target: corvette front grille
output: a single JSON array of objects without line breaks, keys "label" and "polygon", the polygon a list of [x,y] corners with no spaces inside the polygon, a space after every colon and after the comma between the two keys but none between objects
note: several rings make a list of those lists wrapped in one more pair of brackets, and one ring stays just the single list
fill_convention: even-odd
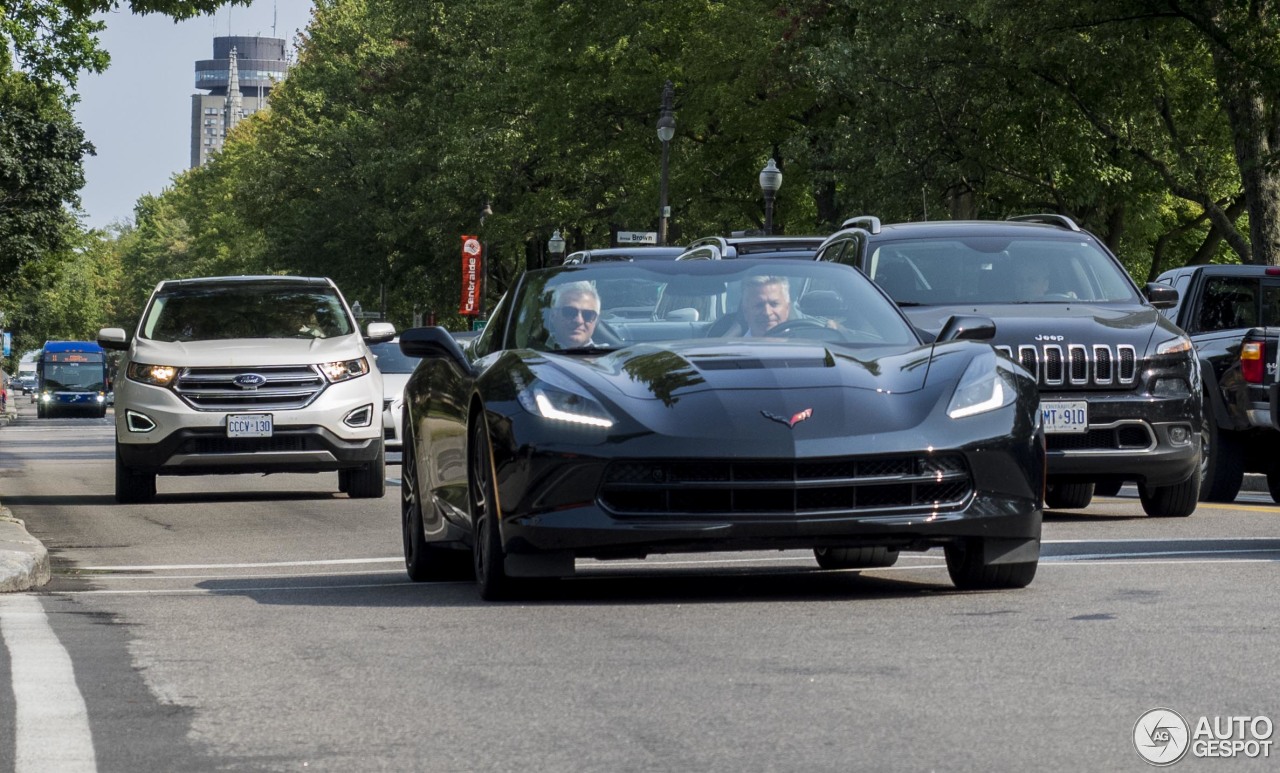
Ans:
[{"label": "corvette front grille", "polygon": [[745,460],[717,461],[690,460],[616,461],[607,467],[599,497],[603,507],[620,516],[688,515],[753,516],[801,515],[814,516],[915,509],[941,510],[959,508],[969,499],[974,485],[964,458],[955,454],[898,456],[787,461]]},{"label": "corvette front grille", "polygon": [[1091,345],[1071,344],[1067,345],[1049,344],[1040,346],[1019,345],[1016,354],[1011,346],[1003,345],[994,347],[1019,363],[1032,374],[1041,386],[1066,387],[1131,387],[1137,382],[1138,362],[1135,347],[1130,345]]},{"label": "corvette front grille", "polygon": [[[325,379],[313,365],[225,368],[186,368],[181,370],[174,384],[174,391],[193,409],[205,411],[253,411],[298,409],[310,404],[325,388]],[[236,377],[251,373],[263,376],[266,382],[258,388],[242,388],[235,383]]]}]

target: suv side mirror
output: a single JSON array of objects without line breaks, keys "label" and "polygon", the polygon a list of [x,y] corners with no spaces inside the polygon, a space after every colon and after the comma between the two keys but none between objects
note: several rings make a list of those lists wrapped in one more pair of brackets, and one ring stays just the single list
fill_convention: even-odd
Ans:
[{"label": "suv side mirror", "polygon": [[1144,289],[1146,297],[1152,306],[1158,309],[1171,308],[1177,305],[1179,294],[1176,289],[1166,284],[1153,282],[1146,284]]},{"label": "suv side mirror", "polygon": [[937,337],[936,342],[956,340],[986,341],[992,339],[996,334],[996,323],[990,318],[981,316],[965,315],[953,315],[944,324]]},{"label": "suv side mirror", "polygon": [[392,340],[395,336],[396,332],[394,325],[386,322],[370,322],[367,327],[367,333],[365,337],[366,342],[371,343],[380,343]]},{"label": "suv side mirror", "polygon": [[128,336],[125,330],[121,328],[101,328],[97,337],[97,343],[105,349],[124,351],[128,349]]}]

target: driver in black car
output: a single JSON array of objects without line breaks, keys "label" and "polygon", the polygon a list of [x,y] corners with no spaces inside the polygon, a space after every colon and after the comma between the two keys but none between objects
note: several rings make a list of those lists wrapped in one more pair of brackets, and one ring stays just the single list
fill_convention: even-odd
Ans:
[{"label": "driver in black car", "polygon": [[763,336],[766,332],[791,318],[792,305],[788,278],[779,276],[755,276],[742,281],[743,296],[741,306],[741,312],[746,322],[747,330],[743,335],[749,337]]},{"label": "driver in black car", "polygon": [[781,276],[754,276],[742,280],[742,300],[738,311],[723,317],[708,332],[708,337],[763,337],[767,331],[793,318],[793,312],[788,278]]},{"label": "driver in black car", "polygon": [[1025,263],[1015,264],[1014,277],[1015,300],[1024,301],[1035,301],[1044,299],[1048,293],[1049,281],[1048,275],[1037,266]]}]

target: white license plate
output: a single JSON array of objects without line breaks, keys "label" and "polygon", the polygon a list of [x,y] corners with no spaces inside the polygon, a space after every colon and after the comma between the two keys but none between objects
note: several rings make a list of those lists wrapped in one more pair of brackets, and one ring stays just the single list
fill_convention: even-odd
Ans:
[{"label": "white license plate", "polygon": [[1051,401],[1041,403],[1042,417],[1046,433],[1082,433],[1088,431],[1088,403],[1084,401]]},{"label": "white license plate", "polygon": [[273,414],[233,414],[228,416],[227,423],[227,437],[271,437],[273,433]]}]

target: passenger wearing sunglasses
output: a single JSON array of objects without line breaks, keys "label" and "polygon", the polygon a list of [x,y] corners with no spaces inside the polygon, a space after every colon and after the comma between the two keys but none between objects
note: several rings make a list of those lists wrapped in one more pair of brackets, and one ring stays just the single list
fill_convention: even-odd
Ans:
[{"label": "passenger wearing sunglasses", "polygon": [[549,329],[556,344],[562,349],[590,348],[596,345],[592,340],[601,306],[599,297],[594,287],[589,282],[573,282],[558,287],[555,292],[552,307],[549,311]]}]

